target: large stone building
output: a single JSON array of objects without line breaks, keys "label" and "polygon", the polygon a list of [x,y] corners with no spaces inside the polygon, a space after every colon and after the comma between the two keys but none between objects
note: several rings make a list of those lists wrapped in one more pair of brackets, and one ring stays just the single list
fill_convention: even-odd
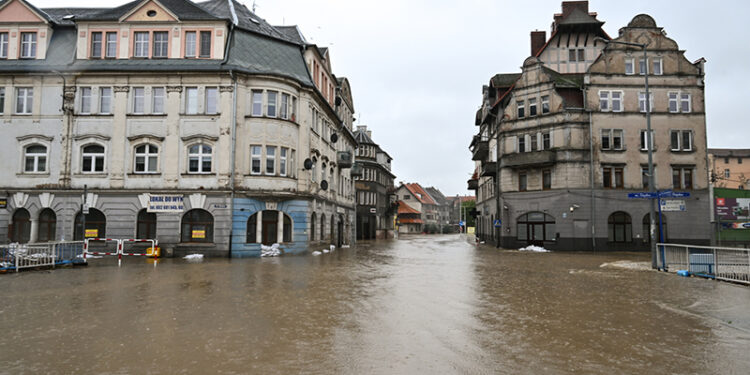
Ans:
[{"label": "large stone building", "polygon": [[311,243],[348,243],[353,240],[355,195],[350,169],[356,144],[351,128],[353,111],[349,82],[332,74],[329,50],[307,43],[297,27],[274,28],[235,0],[212,0],[196,3],[186,0],[142,0],[111,8],[73,9],[68,8],[38,9],[25,0],[0,1],[0,111],[3,117],[0,148],[7,167],[0,170],[1,189],[7,193],[7,208],[0,211],[0,226],[10,228],[0,234],[0,242],[81,239],[84,235],[82,208],[84,188],[87,192],[86,237],[157,238],[164,249],[179,254],[190,251],[219,256],[259,256],[261,244],[279,243],[288,252],[305,251]]},{"label": "large stone building", "polygon": [[[666,241],[685,243],[708,243],[710,237],[703,59],[692,63],[649,15],[638,15],[612,39],[602,30],[603,23],[588,11],[588,1],[563,2],[563,13],[555,15],[550,38],[543,32],[531,32],[531,56],[523,62],[521,74],[497,74],[483,90],[483,103],[475,118],[480,132],[472,139],[471,148],[477,167],[468,187],[477,190],[478,236],[507,248],[535,244],[558,250],[629,250],[649,248],[649,200],[628,199],[629,192],[647,191],[646,96],[644,92],[644,72],[649,78],[655,189],[688,191],[692,194],[686,201],[687,212],[671,212],[664,215]],[[642,49],[621,45],[614,42],[646,44],[648,59],[644,62]],[[496,218],[502,221],[501,229],[491,225]]]},{"label": "large stone building", "polygon": [[395,199],[392,199],[394,187],[394,181],[395,175],[391,172],[392,160],[391,156],[372,140],[372,132],[364,125],[358,126],[354,133],[358,146],[356,153],[357,175],[354,177],[357,201],[357,219],[356,238],[363,240],[393,238],[394,232]]}]

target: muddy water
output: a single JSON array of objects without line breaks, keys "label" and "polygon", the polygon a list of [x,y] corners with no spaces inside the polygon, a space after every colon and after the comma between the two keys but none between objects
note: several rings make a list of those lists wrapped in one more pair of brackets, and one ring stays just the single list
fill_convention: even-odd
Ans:
[{"label": "muddy water", "polygon": [[649,260],[648,254],[522,253],[473,246],[457,236],[430,236],[367,244],[321,256],[239,260],[212,259],[192,264],[180,259],[162,260],[157,267],[143,259],[127,259],[119,269],[113,259],[95,259],[89,267],[0,275],[0,373],[281,373],[406,374],[489,373],[750,373],[750,288],[627,268]]}]

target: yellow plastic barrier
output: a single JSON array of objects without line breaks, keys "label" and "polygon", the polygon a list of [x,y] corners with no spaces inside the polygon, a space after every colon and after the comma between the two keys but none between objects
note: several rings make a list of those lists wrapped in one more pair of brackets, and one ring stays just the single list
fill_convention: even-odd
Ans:
[{"label": "yellow plastic barrier", "polygon": [[156,258],[160,257],[160,255],[161,251],[159,246],[156,246],[155,251],[153,247],[149,247],[146,251],[146,256],[149,257]]}]

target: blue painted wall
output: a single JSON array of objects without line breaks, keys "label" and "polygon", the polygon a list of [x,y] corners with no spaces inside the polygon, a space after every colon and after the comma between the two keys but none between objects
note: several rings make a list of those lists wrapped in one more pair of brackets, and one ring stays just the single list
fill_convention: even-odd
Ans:
[{"label": "blue painted wall", "polygon": [[[235,198],[234,202],[232,246],[232,257],[238,258],[249,257],[260,257],[261,253],[260,244],[256,243],[246,243],[247,229],[247,222],[250,216],[267,208],[265,202],[249,198]],[[303,200],[291,200],[278,203],[277,209],[290,216],[292,221],[292,243],[282,243],[281,247],[286,253],[297,254],[307,251],[308,247],[308,235],[306,232],[308,224],[310,202]]]}]

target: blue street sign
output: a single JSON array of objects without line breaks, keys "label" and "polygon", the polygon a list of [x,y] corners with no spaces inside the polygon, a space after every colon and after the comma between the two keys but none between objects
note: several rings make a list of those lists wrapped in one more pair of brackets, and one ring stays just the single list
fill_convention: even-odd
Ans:
[{"label": "blue street sign", "polygon": [[670,190],[665,190],[667,191],[663,191],[656,193],[648,192],[628,193],[628,198],[633,199],[645,199],[668,198],[683,198],[690,197],[690,192],[674,192]]},{"label": "blue street sign", "polygon": [[688,192],[673,192],[667,197],[676,198],[681,198],[690,197],[690,193]]},{"label": "blue street sign", "polygon": [[637,193],[628,193],[628,198],[633,199],[650,199],[657,198],[657,194],[656,193],[644,192],[639,192]]},{"label": "blue street sign", "polygon": [[494,221],[494,227],[498,228],[501,227],[501,220],[497,219],[495,220]]},{"label": "blue street sign", "polygon": [[459,226],[464,226],[465,224],[465,222],[463,221],[459,221]]}]

